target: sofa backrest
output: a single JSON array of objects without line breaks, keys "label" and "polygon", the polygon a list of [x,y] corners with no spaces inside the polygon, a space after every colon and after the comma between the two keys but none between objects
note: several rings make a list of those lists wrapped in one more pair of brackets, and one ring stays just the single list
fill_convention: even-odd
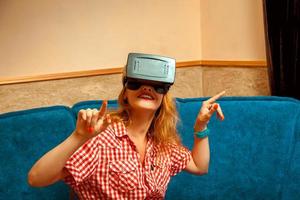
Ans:
[{"label": "sofa backrest", "polygon": [[[221,106],[226,119],[222,122],[217,120],[215,116],[210,120],[209,127],[211,131],[209,138],[211,153],[211,160],[208,174],[200,177],[191,175],[184,172],[178,175],[172,179],[167,192],[167,199],[283,199],[300,199],[300,128],[300,102],[294,99],[277,97],[224,97],[218,101]],[[182,136],[183,143],[190,148],[193,146],[193,125],[202,103],[206,98],[192,99],[177,99],[178,110],[181,118],[181,124],[178,128]]]},{"label": "sofa backrest", "polygon": [[51,186],[43,188],[36,188],[30,187],[27,183],[27,174],[32,166],[41,156],[61,142],[73,131],[75,123],[73,114],[70,108],[62,106],[54,106],[52,107],[40,108],[22,111],[13,112],[0,115],[0,139],[1,143],[0,154],[1,159],[0,172],[0,199],[24,199],[28,200],[37,199],[51,199],[55,200],[60,199],[69,199],[69,189],[64,183],[60,182]]}]

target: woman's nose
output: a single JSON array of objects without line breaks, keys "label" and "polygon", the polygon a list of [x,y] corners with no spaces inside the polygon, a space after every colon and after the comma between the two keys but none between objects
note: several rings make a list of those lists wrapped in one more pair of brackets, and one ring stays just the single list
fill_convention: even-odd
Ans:
[{"label": "woman's nose", "polygon": [[143,85],[142,88],[142,90],[152,92],[153,88],[152,87],[147,85]]}]

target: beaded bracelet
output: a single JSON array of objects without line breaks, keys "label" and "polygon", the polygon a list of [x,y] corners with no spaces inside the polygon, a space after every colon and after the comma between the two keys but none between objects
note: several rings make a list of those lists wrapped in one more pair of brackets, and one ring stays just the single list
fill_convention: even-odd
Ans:
[{"label": "beaded bracelet", "polygon": [[210,133],[210,130],[207,128],[202,131],[196,132],[194,133],[197,138],[203,138],[207,137]]}]

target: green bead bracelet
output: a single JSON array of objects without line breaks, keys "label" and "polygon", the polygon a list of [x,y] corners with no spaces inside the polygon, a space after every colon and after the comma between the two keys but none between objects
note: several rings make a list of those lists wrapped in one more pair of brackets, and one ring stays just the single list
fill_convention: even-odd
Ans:
[{"label": "green bead bracelet", "polygon": [[196,132],[194,133],[197,138],[203,138],[207,137],[210,133],[210,130],[207,128],[202,131]]}]

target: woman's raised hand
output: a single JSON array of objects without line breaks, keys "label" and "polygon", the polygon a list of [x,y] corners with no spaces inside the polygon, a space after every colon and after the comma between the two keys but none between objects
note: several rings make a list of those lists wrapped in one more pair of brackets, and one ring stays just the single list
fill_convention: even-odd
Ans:
[{"label": "woman's raised hand", "polygon": [[194,127],[194,131],[196,132],[201,131],[205,129],[210,119],[214,112],[216,112],[217,116],[220,120],[224,120],[224,116],[220,106],[216,101],[217,100],[225,94],[225,91],[223,91],[218,94],[203,102],[195,123]]},{"label": "woman's raised hand", "polygon": [[81,136],[83,136],[86,138],[91,138],[97,135],[105,129],[111,122],[111,120],[109,114],[106,114],[107,106],[107,101],[103,101],[103,102],[99,110],[95,109],[91,109],[81,110],[79,111],[76,126],[76,128],[75,132]]}]

